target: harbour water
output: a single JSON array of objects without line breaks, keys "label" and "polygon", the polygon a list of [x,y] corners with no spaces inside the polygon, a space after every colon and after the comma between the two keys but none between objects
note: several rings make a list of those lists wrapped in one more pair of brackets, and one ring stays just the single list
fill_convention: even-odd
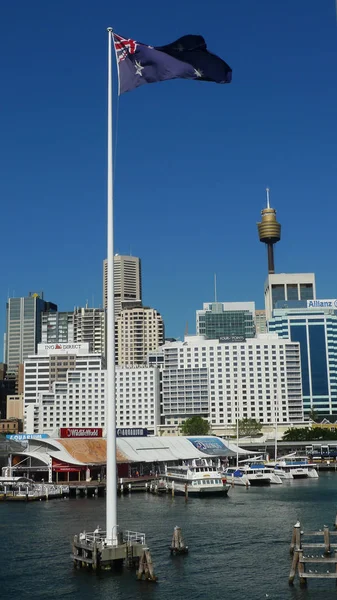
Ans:
[{"label": "harbour water", "polygon": [[[121,573],[95,573],[73,569],[70,557],[72,535],[82,530],[93,530],[98,524],[104,528],[105,500],[100,498],[54,500],[47,502],[21,504],[1,503],[0,508],[0,591],[2,600],[17,598],[37,600],[61,599],[86,600],[171,600],[178,598],[217,600],[223,599],[236,600],[336,600],[337,591],[333,580],[310,581],[306,589],[301,588],[297,579],[293,588],[288,586],[290,562],[289,546],[293,524],[299,519],[306,530],[321,529],[325,524],[333,528],[337,507],[337,474],[325,473],[317,480],[304,480],[290,481],[268,488],[232,488],[227,498],[190,499],[186,504],[184,497],[158,496],[139,494],[127,495],[119,499],[119,520],[122,527],[146,533],[159,583],[137,582],[134,571],[125,570]],[[180,525],[191,552],[186,556],[170,557],[169,548],[174,525]]]}]

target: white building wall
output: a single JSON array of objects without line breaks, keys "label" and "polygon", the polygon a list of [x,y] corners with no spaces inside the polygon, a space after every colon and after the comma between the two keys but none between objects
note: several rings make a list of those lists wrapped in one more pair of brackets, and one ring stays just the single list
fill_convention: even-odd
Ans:
[{"label": "white building wall", "polygon": [[[266,334],[241,343],[219,343],[215,340],[207,340],[200,336],[186,336],[184,342],[173,342],[162,346],[161,350],[164,354],[164,369],[195,369],[206,368],[208,372],[209,402],[209,419],[212,426],[221,426],[235,423],[238,414],[239,418],[253,418],[267,424],[275,422],[275,412],[278,412],[278,419],[280,423],[303,421],[303,404],[299,344],[280,339],[276,335]],[[186,385],[181,392],[187,393]]]},{"label": "white building wall", "polygon": [[297,300],[301,300],[300,288],[301,284],[308,284],[313,286],[313,298],[316,299],[315,273],[281,273],[279,274],[269,274],[265,283],[264,296],[265,294],[265,303],[266,319],[268,322],[272,315],[273,306],[272,301],[272,285],[279,285],[284,287],[284,299],[288,301],[287,285],[297,285]]},{"label": "white building wall", "polygon": [[[76,356],[75,363],[75,367],[76,371],[82,371],[86,372],[102,370],[102,356],[97,354],[89,353],[89,345],[84,343],[82,344],[38,344],[38,354],[34,355],[28,357],[24,364],[24,397],[25,415],[27,405],[37,403],[41,397],[42,394],[46,394],[52,391],[50,360],[54,355],[60,358],[63,356],[68,357],[69,354]],[[57,383],[64,386],[64,381]],[[26,428],[28,425],[25,425],[25,430],[29,432]],[[30,427],[32,422],[29,422]]]},{"label": "white building wall", "polygon": [[[34,391],[35,402],[29,399],[25,404],[24,431],[28,433],[44,433],[57,436],[60,428],[65,427],[100,427],[105,428],[106,392],[106,370],[100,369],[101,357],[94,354],[83,354],[76,357],[76,369],[67,371],[66,381],[55,381],[50,387],[50,381],[41,383],[40,377],[41,361],[43,369],[49,357],[32,357],[33,366],[32,371],[36,377]],[[116,419],[117,427],[139,427],[146,428],[155,435],[157,426],[160,422],[160,393],[159,372],[158,368],[126,368],[116,367]],[[32,379],[27,386],[33,386]],[[32,373],[28,368],[28,375]]]},{"label": "white building wall", "polygon": [[175,368],[163,369],[162,374],[161,416],[165,423],[171,423],[171,418],[177,418],[179,415],[186,416],[200,415],[208,419],[209,415],[209,399],[208,368],[189,368],[177,369]]},{"label": "white building wall", "polygon": [[144,427],[156,433],[156,428],[160,423],[160,395],[159,372],[158,368],[149,368],[145,367],[133,368],[116,367],[116,397],[117,411],[116,418],[118,427]]},{"label": "white building wall", "polygon": [[88,370],[84,371],[69,371],[66,382],[54,382],[52,392],[41,394],[38,399],[38,433],[57,434],[59,428],[66,427],[105,427],[106,377],[106,370]]}]

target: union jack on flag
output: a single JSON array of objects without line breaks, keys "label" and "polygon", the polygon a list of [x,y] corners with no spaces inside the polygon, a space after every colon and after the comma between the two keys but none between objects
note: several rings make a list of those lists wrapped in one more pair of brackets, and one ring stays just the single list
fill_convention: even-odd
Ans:
[{"label": "union jack on flag", "polygon": [[134,54],[136,50],[137,46],[137,42],[131,39],[127,39],[122,37],[115,33],[114,34],[114,41],[118,63],[126,59],[129,54]]}]

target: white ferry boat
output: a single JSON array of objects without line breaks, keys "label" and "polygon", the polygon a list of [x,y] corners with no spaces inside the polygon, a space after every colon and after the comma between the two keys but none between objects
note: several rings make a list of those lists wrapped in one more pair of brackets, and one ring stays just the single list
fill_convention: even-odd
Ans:
[{"label": "white ferry boat", "polygon": [[295,457],[292,459],[287,458],[277,461],[274,467],[274,472],[280,476],[286,479],[313,478],[318,478],[319,476],[314,463],[310,463],[306,457]]},{"label": "white ferry boat", "polygon": [[167,466],[165,470],[165,477],[169,489],[174,488],[175,493],[179,495],[184,495],[187,490],[188,495],[196,496],[213,495],[227,495],[230,488],[213,463],[211,459],[197,459],[190,461],[186,461],[185,464],[178,466]]},{"label": "white ferry boat", "polygon": [[262,463],[253,463],[240,468],[247,477],[251,485],[255,486],[259,485],[282,484],[282,480],[275,472],[273,468],[267,467]]},{"label": "white ferry boat", "polygon": [[238,485],[248,487],[250,486],[250,482],[244,470],[237,467],[227,467],[222,474],[226,479],[227,483],[234,485]]}]

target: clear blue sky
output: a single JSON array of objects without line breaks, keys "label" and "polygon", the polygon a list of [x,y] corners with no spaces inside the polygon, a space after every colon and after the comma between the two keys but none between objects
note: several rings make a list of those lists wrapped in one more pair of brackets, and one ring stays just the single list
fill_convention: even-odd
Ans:
[{"label": "clear blue sky", "polygon": [[336,257],[337,143],[337,32],[334,0],[227,0],[207,2],[199,0],[136,3],[80,0],[59,0],[55,2],[16,0],[2,5],[0,27],[1,84],[0,107],[0,180],[2,269],[0,299],[0,330],[4,330],[6,294],[25,295],[30,291],[44,289],[46,299],[56,302],[61,310],[102,301],[102,261],[106,253],[106,27],[113,26],[118,33],[154,45],[166,44],[187,33],[199,33],[205,36],[209,49],[223,57],[233,68],[232,85],[177,81],[144,86],[120,98],[115,197],[116,209],[116,251],[142,257],[144,302],[162,312],[168,336],[183,336],[186,320],[192,333],[195,329],[195,310],[213,298],[213,273],[217,272],[219,301],[255,300],[258,307],[263,307],[263,286],[267,269],[266,249],[258,241],[256,223],[265,204],[265,186],[271,187],[271,204],[277,208],[283,238],[276,248],[276,270],[282,272],[315,271],[319,297],[337,297]]}]

